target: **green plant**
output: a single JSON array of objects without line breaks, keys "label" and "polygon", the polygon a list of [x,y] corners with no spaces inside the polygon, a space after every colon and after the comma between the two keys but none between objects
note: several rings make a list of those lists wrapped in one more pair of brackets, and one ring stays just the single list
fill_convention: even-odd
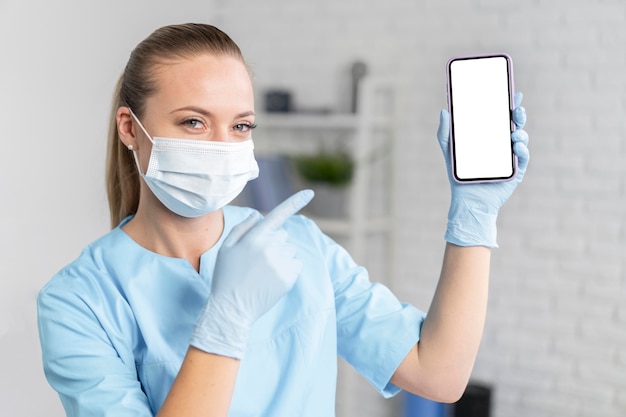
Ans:
[{"label": "green plant", "polygon": [[325,183],[337,187],[344,186],[350,183],[353,175],[354,167],[354,162],[347,152],[335,152],[321,151],[316,154],[298,156],[294,158],[294,163],[297,171],[304,180],[314,183]]}]

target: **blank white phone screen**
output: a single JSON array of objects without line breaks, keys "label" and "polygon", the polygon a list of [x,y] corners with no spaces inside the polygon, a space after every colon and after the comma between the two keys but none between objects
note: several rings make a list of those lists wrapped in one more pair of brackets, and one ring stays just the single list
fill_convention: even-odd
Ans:
[{"label": "blank white phone screen", "polygon": [[455,176],[460,180],[474,180],[505,179],[511,177],[514,171],[514,162],[510,137],[511,133],[509,77],[509,64],[504,56],[453,60],[450,64],[450,106],[452,125],[452,134],[455,168]]}]

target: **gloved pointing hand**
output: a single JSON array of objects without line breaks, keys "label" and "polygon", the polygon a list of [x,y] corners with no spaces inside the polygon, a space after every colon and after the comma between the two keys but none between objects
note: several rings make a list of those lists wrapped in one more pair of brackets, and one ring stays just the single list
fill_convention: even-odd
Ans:
[{"label": "gloved pointing hand", "polygon": [[516,176],[511,181],[488,183],[472,183],[460,184],[453,179],[450,167],[449,142],[449,113],[445,110],[441,111],[439,128],[436,134],[444,155],[451,187],[451,201],[445,238],[448,242],[461,246],[485,246],[493,248],[498,246],[496,240],[497,233],[496,222],[499,209],[511,195],[524,176],[530,157],[528,149],[528,134],[522,129],[526,122],[526,113],[524,107],[520,106],[523,97],[522,93],[517,92],[514,97],[514,109],[512,114],[516,129],[510,136],[514,143],[513,150],[518,160],[518,168]]},{"label": "gloved pointing hand", "polygon": [[211,293],[193,331],[190,344],[198,349],[215,354],[237,358],[241,358],[245,350],[249,330],[253,323],[273,306],[286,293],[293,287],[302,267],[301,262],[295,257],[296,248],[287,241],[287,232],[281,227],[287,219],[309,203],[314,194],[312,190],[303,190],[293,195],[272,210],[264,219],[256,212],[230,231],[219,251],[213,277]]}]

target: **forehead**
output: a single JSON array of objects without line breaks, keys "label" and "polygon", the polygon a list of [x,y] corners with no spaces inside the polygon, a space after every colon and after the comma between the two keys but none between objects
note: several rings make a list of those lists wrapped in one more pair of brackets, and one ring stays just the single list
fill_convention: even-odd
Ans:
[{"label": "forehead", "polygon": [[148,101],[161,106],[194,105],[204,107],[209,107],[231,105],[247,107],[253,106],[253,92],[251,80],[246,66],[240,59],[229,56],[219,56],[204,54],[188,58],[164,61],[155,65],[153,75],[157,92]]}]

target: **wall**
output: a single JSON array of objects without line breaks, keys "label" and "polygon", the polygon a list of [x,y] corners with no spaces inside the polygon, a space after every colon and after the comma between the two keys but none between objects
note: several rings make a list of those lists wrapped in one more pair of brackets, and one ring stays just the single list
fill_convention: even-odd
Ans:
[{"label": "wall", "polygon": [[2,148],[0,152],[0,178],[3,194],[0,207],[0,384],[0,414],[25,417],[42,416],[54,417],[64,415],[57,395],[48,385],[43,376],[36,325],[35,299],[38,290],[56,271],[76,257],[85,245],[108,230],[108,209],[104,192],[104,158],[109,109],[113,87],[134,45],[158,26],[168,23],[192,20],[210,20],[210,4],[205,1],[186,1],[188,8],[177,8],[148,1],[134,2],[113,1],[107,2],[0,0],[0,125],[3,129]]},{"label": "wall", "polygon": [[[448,58],[456,54],[507,51],[514,57],[517,88],[525,94],[532,159],[526,179],[502,211],[499,221],[499,249],[494,251],[490,306],[484,339],[473,378],[494,385],[494,415],[499,416],[623,416],[626,412],[626,303],[626,173],[623,117],[626,113],[626,56],[623,52],[626,39],[626,7],[622,1],[534,1],[458,0],[449,2],[394,0],[383,2],[291,2],[275,0],[252,6],[242,1],[223,2],[224,26],[238,38],[257,72],[257,88],[279,84],[293,89],[299,101],[313,106],[342,105],[334,91],[341,91],[341,81],[352,59],[365,59],[374,74],[395,76],[403,86],[404,106],[396,157],[397,276],[393,277],[394,289],[403,298],[427,309],[440,270],[448,191],[441,154],[435,139],[439,108],[445,106],[444,64]],[[379,402],[365,384],[345,391],[360,400],[349,402],[357,415],[384,415],[391,405]]]},{"label": "wall", "polygon": [[[626,256],[625,128],[622,120],[626,110],[626,7],[621,0],[535,0],[523,2],[487,0],[353,2],[268,0],[263,2],[237,1],[124,2],[117,0],[91,6],[66,0],[57,2],[0,0],[0,46],[3,53],[0,82],[0,121],[5,134],[0,160],[3,196],[0,208],[0,366],[0,403],[15,416],[63,415],[57,399],[42,376],[35,322],[35,293],[55,271],[75,257],[83,246],[109,228],[102,178],[105,135],[110,97],[114,83],[132,47],[158,25],[186,21],[206,21],[222,26],[241,46],[256,74],[257,93],[275,85],[291,88],[300,107],[347,109],[347,74],[352,60],[365,59],[372,74],[394,76],[402,85],[403,115],[396,153],[396,243],[394,289],[402,299],[427,309],[440,267],[448,197],[444,166],[435,138],[438,110],[445,105],[444,63],[451,55],[504,50],[514,57],[517,88],[525,94],[532,159],[525,181],[500,213],[498,249],[494,251],[489,316],[474,378],[494,385],[494,416],[622,416],[626,411]],[[399,401],[381,401],[364,382],[342,389],[340,417],[398,415]]]}]

